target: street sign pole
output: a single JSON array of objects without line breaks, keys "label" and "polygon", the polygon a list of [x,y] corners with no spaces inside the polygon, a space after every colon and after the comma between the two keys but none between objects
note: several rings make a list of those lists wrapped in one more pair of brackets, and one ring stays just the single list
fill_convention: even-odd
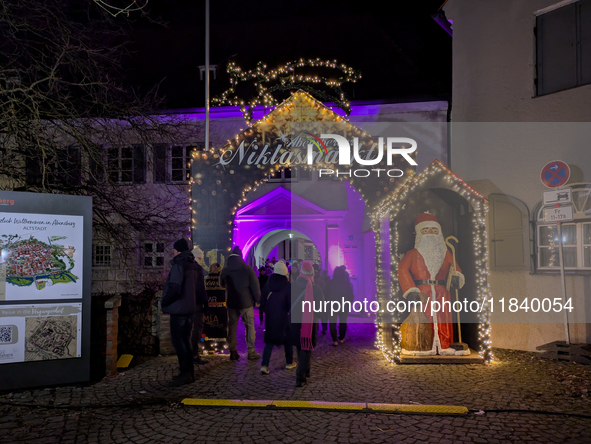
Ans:
[{"label": "street sign pole", "polygon": [[561,279],[562,289],[564,317],[565,328],[566,344],[570,344],[570,338],[568,318],[568,313],[566,307],[567,300],[566,299],[566,293],[565,270],[564,257],[561,224],[560,220],[557,224],[559,243],[559,255],[561,274]]},{"label": "street sign pole", "polygon": [[572,202],[572,189],[558,189],[566,184],[570,177],[570,168],[565,162],[557,160],[548,163],[542,168],[541,175],[541,181],[546,187],[555,189],[555,191],[543,193],[543,197],[544,205],[554,203],[554,210],[544,209],[544,221],[552,223],[556,221],[559,241],[559,254],[563,302],[566,344],[570,344],[570,335],[569,330],[566,293],[565,268],[561,222],[572,221],[573,217],[574,209],[572,205],[560,206],[561,203]]}]

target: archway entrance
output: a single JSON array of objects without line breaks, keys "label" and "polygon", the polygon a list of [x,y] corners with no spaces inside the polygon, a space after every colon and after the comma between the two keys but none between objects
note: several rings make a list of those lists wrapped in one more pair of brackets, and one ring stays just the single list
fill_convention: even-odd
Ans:
[{"label": "archway entrance", "polygon": [[306,235],[295,230],[283,229],[277,229],[269,232],[261,236],[259,240],[255,242],[248,252],[244,251],[245,259],[249,265],[260,267],[265,264],[266,259],[283,259],[287,262],[295,260],[301,261],[306,260],[322,265],[323,259],[318,249],[312,240]]},{"label": "archway entrance", "polygon": [[241,248],[245,260],[252,266],[261,266],[267,258],[307,260],[317,264],[331,276],[335,268],[344,265],[350,276],[356,300],[375,300],[375,240],[364,201],[354,187],[347,181],[333,181],[322,184],[324,193],[314,192],[319,186],[317,177],[311,177],[309,181],[294,183],[266,183],[249,193],[249,199],[236,213],[233,225],[232,244]]}]

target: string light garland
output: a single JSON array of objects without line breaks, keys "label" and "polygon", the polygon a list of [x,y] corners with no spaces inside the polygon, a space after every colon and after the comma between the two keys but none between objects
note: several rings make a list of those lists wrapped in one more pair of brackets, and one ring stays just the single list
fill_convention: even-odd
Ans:
[{"label": "string light garland", "polygon": [[[487,233],[485,223],[486,214],[488,210],[488,200],[439,162],[436,160],[425,170],[408,181],[396,192],[387,197],[379,204],[371,215],[373,228],[376,235],[377,258],[381,256],[384,243],[382,223],[389,223],[390,236],[387,240],[390,250],[390,276],[391,282],[389,294],[384,295],[387,286],[382,277],[385,271],[381,267],[382,261],[378,261],[377,280],[378,297],[381,307],[385,307],[388,301],[393,300],[402,294],[398,280],[398,268],[401,257],[398,252],[399,234],[397,217],[411,196],[422,190],[434,188],[443,188],[451,190],[463,197],[472,208],[472,225],[473,259],[476,266],[475,281],[477,289],[475,299],[485,309],[478,313],[479,324],[478,331],[479,355],[490,363],[494,358],[491,348],[490,306],[487,302],[490,298]],[[390,362],[397,363],[401,356],[399,319],[394,318],[391,324],[384,322],[378,315],[376,319],[377,327],[376,345]],[[391,326],[394,339],[388,342],[384,329]]]},{"label": "string light garland", "polygon": [[[278,103],[274,95],[279,92],[302,90],[326,102],[333,102],[349,116],[351,109],[350,103],[341,87],[344,82],[356,83],[361,77],[361,73],[346,65],[333,60],[307,59],[300,58],[289,62],[275,69],[268,70],[264,62],[258,62],[254,70],[244,71],[233,61],[228,63],[227,72],[230,76],[230,87],[218,97],[212,99],[212,106],[226,105],[239,106],[245,120],[250,127],[253,109],[258,105],[262,105],[266,107],[275,107]],[[335,78],[318,75],[307,75],[296,73],[296,70],[310,67],[325,70],[340,71],[341,75]],[[246,101],[238,95],[236,91],[240,83],[252,82],[256,92],[255,96]],[[320,90],[317,86],[324,86],[335,92],[332,94]],[[308,86],[311,84],[317,87]]]}]

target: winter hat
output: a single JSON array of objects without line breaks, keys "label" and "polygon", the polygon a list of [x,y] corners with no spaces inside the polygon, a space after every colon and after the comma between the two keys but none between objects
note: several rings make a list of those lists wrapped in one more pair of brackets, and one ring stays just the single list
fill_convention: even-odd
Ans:
[{"label": "winter hat", "polygon": [[281,260],[275,264],[273,273],[276,274],[283,275],[281,276],[286,276],[288,273],[287,267],[284,261],[282,260]]},{"label": "winter hat", "polygon": [[239,246],[235,246],[232,251],[232,254],[238,255],[242,257],[242,252]]},{"label": "winter hat", "polygon": [[415,223],[415,233],[419,233],[421,229],[428,227],[433,227],[438,228],[441,233],[441,227],[437,220],[435,216],[429,213],[422,213],[417,216]]},{"label": "winter hat", "polygon": [[189,250],[189,246],[187,240],[183,238],[181,238],[174,243],[173,247],[176,251],[181,252],[187,251]]},{"label": "winter hat", "polygon": [[301,266],[300,273],[303,275],[309,276],[313,276],[314,274],[314,269],[312,265],[309,261],[304,261]]},{"label": "winter hat", "polygon": [[192,252],[195,258],[198,259],[203,259],[204,257],[204,253],[200,248],[199,246],[195,246]]},{"label": "winter hat", "polygon": [[200,246],[195,246],[192,251],[193,256],[194,256],[196,261],[199,265],[203,265],[204,257],[204,252],[198,247]]}]

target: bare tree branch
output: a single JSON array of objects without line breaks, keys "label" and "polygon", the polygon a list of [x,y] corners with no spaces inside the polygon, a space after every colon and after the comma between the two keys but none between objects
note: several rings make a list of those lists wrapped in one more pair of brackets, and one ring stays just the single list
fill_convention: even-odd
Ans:
[{"label": "bare tree branch", "polygon": [[[0,3],[0,189],[93,196],[95,236],[117,245],[124,257],[134,258],[141,239],[174,239],[190,218],[188,187],[165,184],[144,184],[142,178],[122,176],[121,170],[129,169],[120,158],[113,158],[113,153],[139,144],[147,148],[157,144],[178,145],[199,141],[199,134],[193,126],[175,117],[158,115],[157,110],[162,104],[157,94],[157,85],[147,96],[140,96],[132,89],[125,87],[121,62],[127,53],[126,38],[130,22],[116,18],[120,13],[143,9],[147,3],[130,2],[117,12],[102,0],[56,0],[49,2],[30,0],[7,0]],[[147,173],[152,170],[152,158],[145,150],[142,166]]]}]

